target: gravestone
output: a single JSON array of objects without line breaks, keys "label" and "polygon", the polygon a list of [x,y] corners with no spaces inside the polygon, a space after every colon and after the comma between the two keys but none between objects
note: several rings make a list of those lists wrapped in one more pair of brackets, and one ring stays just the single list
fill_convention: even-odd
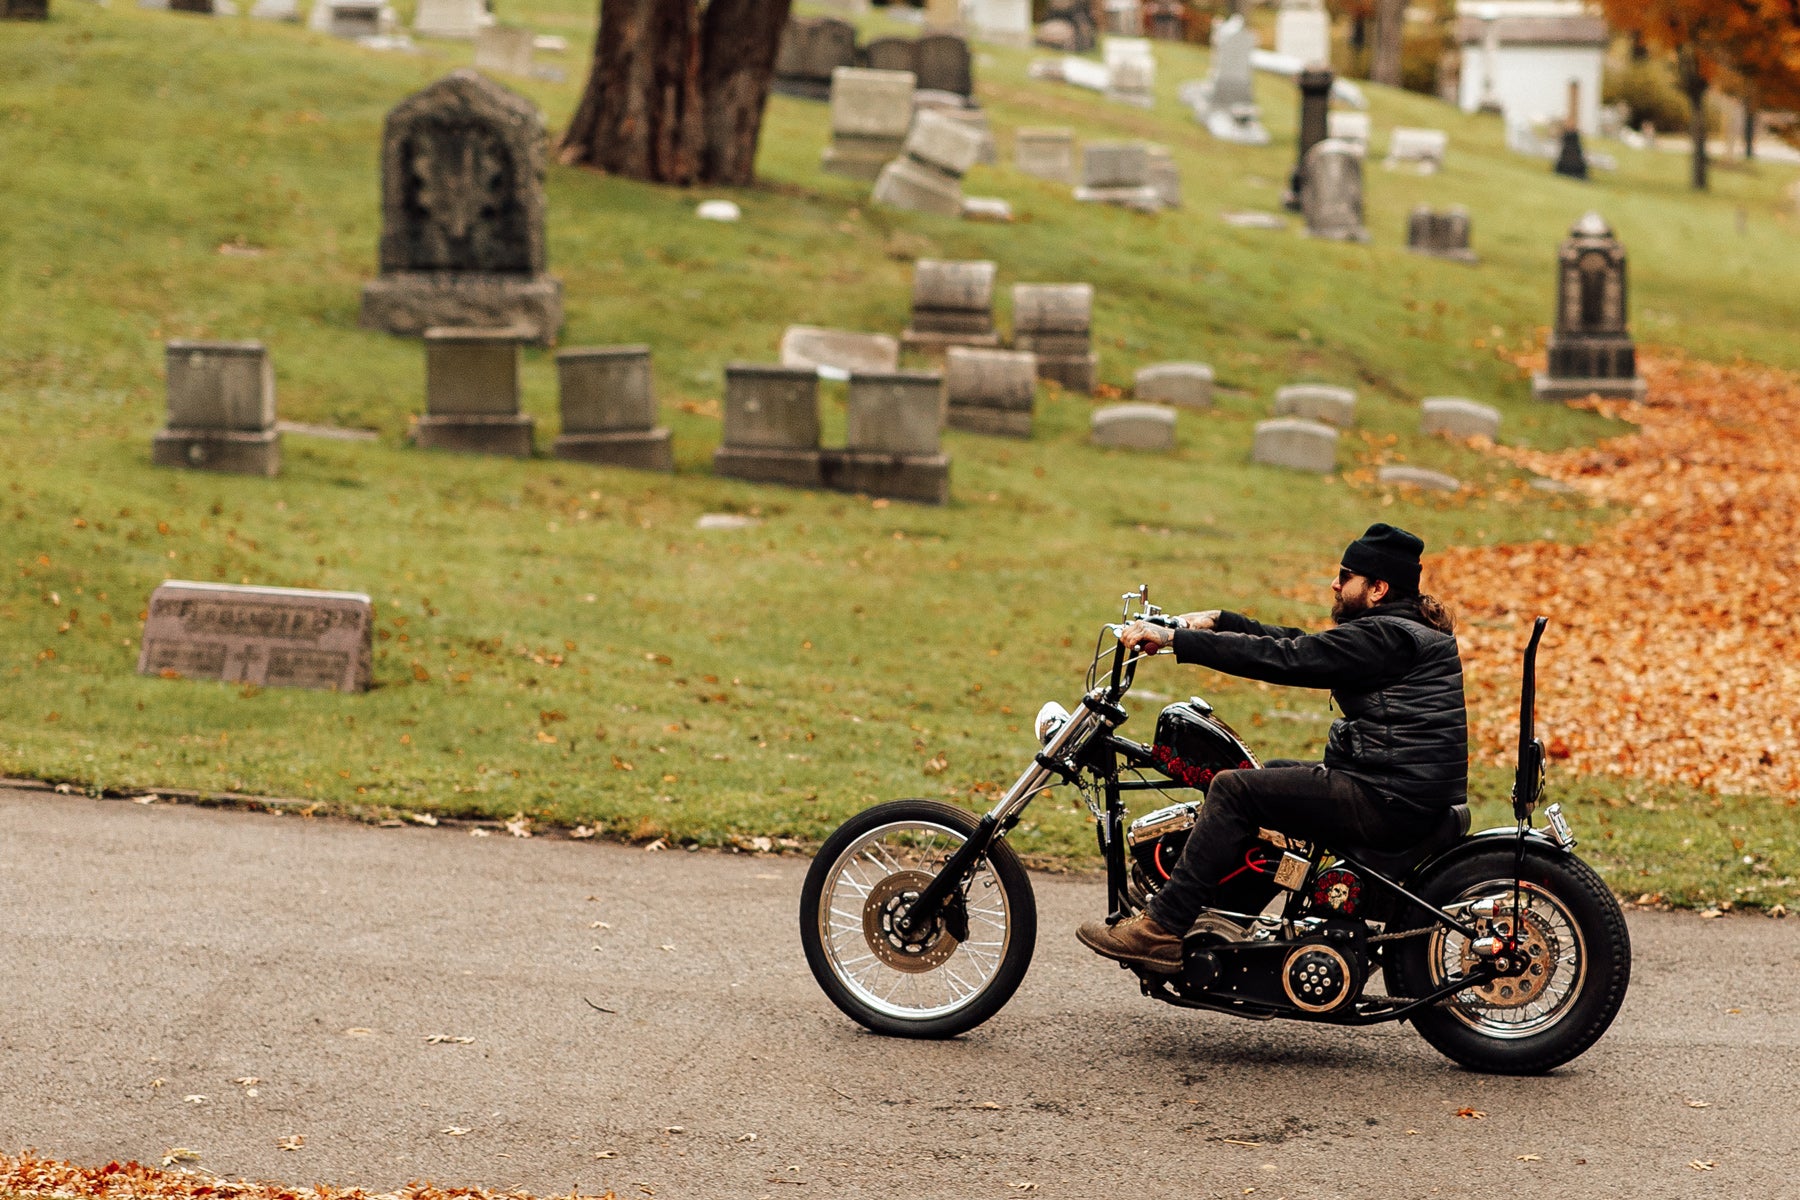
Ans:
[{"label": "gravestone", "polygon": [[1298,418],[1276,418],[1256,423],[1254,432],[1252,462],[1327,475],[1335,470],[1338,431],[1330,426]]},{"label": "gravestone", "polygon": [[830,96],[831,142],[822,153],[821,170],[871,182],[878,177],[884,165],[899,156],[912,120],[915,77],[909,72],[840,67],[833,72]]},{"label": "gravestone", "polygon": [[856,29],[842,18],[828,17],[790,17],[780,36],[772,86],[776,92],[807,99],[826,100],[829,96],[832,73],[836,68],[856,66]]},{"label": "gravestone", "polygon": [[1168,404],[1180,407],[1199,409],[1211,408],[1213,398],[1214,371],[1207,364],[1192,362],[1169,362],[1142,367],[1135,374],[1134,395],[1140,402]]},{"label": "gravestone", "polygon": [[870,199],[878,205],[946,216],[962,216],[961,177],[979,158],[983,139],[977,131],[928,109],[916,113],[904,144],[904,153],[881,169]]},{"label": "gravestone", "polygon": [[995,165],[998,161],[997,145],[991,131],[987,111],[972,107],[952,107],[934,103],[932,97],[941,97],[946,94],[920,91],[916,95],[915,112],[928,109],[975,132],[980,140],[976,161],[985,165]]},{"label": "gravestone", "polygon": [[1329,66],[1331,59],[1330,33],[1331,29],[1330,17],[1320,0],[1281,0],[1275,23],[1275,53],[1297,60],[1302,67],[1316,64]]},{"label": "gravestone", "polygon": [[916,40],[911,38],[889,36],[873,39],[864,47],[861,57],[868,69],[872,70],[898,72],[903,71],[914,75],[916,80],[917,70]]},{"label": "gravestone", "polygon": [[1027,127],[1018,129],[1015,135],[1015,166],[1023,173],[1055,182],[1069,184],[1074,182],[1074,163],[1075,139],[1073,131],[1065,127],[1050,128]]},{"label": "gravestone", "polygon": [[1155,61],[1151,43],[1142,37],[1107,37],[1102,41],[1103,60],[1108,72],[1105,94],[1112,100],[1147,108],[1154,105]]},{"label": "gravestone", "polygon": [[1306,170],[1302,182],[1301,206],[1309,236],[1338,241],[1366,242],[1369,238],[1363,223],[1362,160],[1348,143],[1327,139],[1315,145],[1308,153]]},{"label": "gravestone", "polygon": [[915,263],[911,317],[901,341],[907,349],[927,353],[939,352],[951,345],[991,347],[999,344],[992,315],[997,267],[991,260],[950,261],[921,259]]},{"label": "gravestone", "polygon": [[1448,135],[1446,131],[1431,129],[1395,127],[1390,134],[1389,151],[1384,166],[1389,169],[1409,168],[1420,174],[1432,174],[1441,170],[1447,153]]},{"label": "gravestone", "polygon": [[141,675],[214,680],[274,687],[293,687],[361,693],[370,687],[373,616],[371,600],[366,594],[168,580],[155,588],[147,605],[137,672]]},{"label": "gravestone", "polygon": [[414,440],[419,447],[523,457],[532,455],[535,421],[520,412],[518,373],[519,332],[511,329],[433,328],[425,331],[426,365],[426,413],[418,419]]},{"label": "gravestone", "polygon": [[972,55],[965,39],[950,33],[928,33],[918,39],[915,48],[917,87],[923,91],[941,92],[960,97],[966,102],[972,98],[974,88]]},{"label": "gravestone", "polygon": [[1457,492],[1463,485],[1454,477],[1438,471],[1401,464],[1382,465],[1377,472],[1378,483],[1394,486],[1410,487],[1439,492]]},{"label": "gravestone", "polygon": [[663,472],[674,470],[670,430],[657,425],[657,410],[652,384],[650,347],[642,345],[563,349],[556,353],[562,431],[552,447],[556,458]]},{"label": "gravestone", "polygon": [[421,36],[448,39],[473,40],[478,30],[492,24],[493,20],[482,0],[418,0],[413,25],[414,33]]},{"label": "gravestone", "polygon": [[545,273],[545,131],[541,115],[530,102],[471,69],[460,69],[396,105],[385,121],[382,148],[382,227],[379,277],[363,287],[361,325],[413,337],[437,326],[514,327],[530,340],[549,343],[562,325],[561,283]]},{"label": "gravestone", "polygon": [[1168,148],[1153,145],[1147,148],[1148,164],[1148,184],[1156,192],[1160,207],[1173,209],[1182,207],[1181,175]]},{"label": "gravestone", "polygon": [[1467,209],[1457,205],[1441,212],[1419,204],[1409,214],[1407,232],[1407,248],[1414,252],[1471,263],[1477,259],[1470,247],[1471,222]]},{"label": "gravestone", "polygon": [[1329,138],[1349,143],[1356,147],[1359,157],[1366,157],[1372,129],[1372,120],[1369,113],[1354,111],[1330,111],[1327,115],[1327,129]]},{"label": "gravestone", "polygon": [[1054,48],[1073,54],[1085,54],[1097,47],[1099,40],[1099,31],[1090,0],[1048,0],[1046,19],[1036,27],[1036,40],[1041,44],[1051,44],[1044,41],[1047,35],[1054,41]]},{"label": "gravestone", "polygon": [[1212,33],[1212,70],[1207,80],[1183,89],[1182,96],[1193,110],[1195,116],[1215,138],[1235,144],[1266,146],[1270,138],[1260,119],[1260,110],[1254,100],[1251,54],[1256,50],[1256,36],[1240,14],[1214,25]]},{"label": "gravestone", "polygon": [[1083,147],[1082,184],[1073,191],[1074,198],[1080,202],[1110,203],[1142,211],[1155,212],[1162,207],[1160,194],[1150,181],[1150,160],[1148,147],[1143,142],[1090,142]]},{"label": "gravestone", "polygon": [[945,351],[945,382],[948,423],[951,427],[977,433],[1030,438],[1038,368],[1033,353],[955,346]]},{"label": "gravestone", "polygon": [[1056,284],[1016,284],[1013,289],[1013,348],[1034,353],[1039,378],[1052,380],[1070,390],[1090,395],[1094,390],[1097,356],[1091,349],[1092,284],[1081,283]]},{"label": "gravestone", "polygon": [[1290,416],[1346,428],[1354,424],[1356,393],[1350,388],[1316,384],[1298,384],[1281,387],[1276,391],[1274,401],[1274,414],[1279,417]]},{"label": "gravestone", "polygon": [[950,458],[941,451],[941,434],[946,418],[943,377],[935,373],[892,371],[850,375],[845,449],[824,452],[824,480],[832,489],[921,503],[942,504],[948,500]]},{"label": "gravestone", "polygon": [[1458,438],[1483,437],[1497,441],[1500,425],[1500,414],[1495,408],[1463,398],[1453,397],[1428,397],[1421,401],[1421,433],[1427,435],[1445,435]]},{"label": "gravestone", "polygon": [[1547,371],[1533,377],[1533,394],[1545,400],[1569,400],[1591,395],[1642,399],[1646,384],[1637,376],[1634,344],[1627,329],[1626,253],[1601,215],[1589,212],[1574,225],[1558,252],[1558,288],[1556,321],[1548,346]]},{"label": "gravestone", "polygon": [[1329,106],[1334,80],[1332,71],[1322,68],[1307,68],[1296,77],[1299,105],[1296,164],[1291,174],[1288,188],[1283,198],[1284,205],[1291,211],[1303,211],[1302,195],[1309,154],[1315,145],[1329,138]]},{"label": "gravestone", "polygon": [[1031,22],[1032,8],[1031,0],[970,0],[968,7],[970,23],[977,39],[1017,47],[1029,45],[1032,28]]},{"label": "gravestone", "polygon": [[0,0],[0,19],[13,20],[48,20],[48,0]]},{"label": "gravestone", "polygon": [[254,341],[232,342],[173,340],[165,344],[168,423],[153,439],[152,460],[156,465],[275,477],[281,467],[281,440],[277,425],[273,370],[263,343]]},{"label": "gravestone", "polygon": [[530,78],[537,75],[534,59],[535,51],[535,36],[530,29],[495,25],[480,27],[474,34],[474,66],[479,70],[513,75]]},{"label": "gravestone", "polygon": [[297,0],[257,0],[252,6],[249,14],[252,19],[288,22],[297,22],[301,19]]},{"label": "gravestone", "polygon": [[1125,403],[1105,406],[1095,410],[1091,418],[1090,440],[1097,446],[1152,451],[1169,451],[1175,448],[1176,415],[1172,409],[1152,404]]},{"label": "gravestone", "polygon": [[725,368],[724,422],[723,441],[714,454],[714,474],[753,481],[817,488],[824,484],[816,372],[810,369],[733,362]]},{"label": "gravestone", "polygon": [[398,25],[393,11],[381,0],[315,0],[309,20],[309,28],[336,37],[350,39],[379,37],[392,32]]},{"label": "gravestone", "polygon": [[795,325],[786,328],[780,342],[779,353],[782,366],[813,369],[823,378],[848,379],[854,374],[885,375],[898,371],[899,342],[892,336]]}]

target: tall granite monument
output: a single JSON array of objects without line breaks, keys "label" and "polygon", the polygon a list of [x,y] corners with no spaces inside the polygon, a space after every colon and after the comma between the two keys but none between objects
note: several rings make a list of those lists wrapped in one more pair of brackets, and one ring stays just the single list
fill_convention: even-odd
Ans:
[{"label": "tall granite monument", "polygon": [[1533,377],[1533,393],[1539,399],[1559,401],[1592,396],[1640,399],[1645,393],[1645,382],[1637,375],[1634,344],[1627,330],[1626,253],[1600,213],[1589,212],[1574,225],[1558,252],[1558,283],[1555,325],[1548,346],[1547,371]]},{"label": "tall granite monument", "polygon": [[547,139],[542,116],[531,102],[471,69],[459,69],[395,106],[385,121],[382,150],[382,233],[380,243],[380,276],[363,288],[361,324],[397,334],[416,336],[433,327],[514,328],[527,340],[549,343],[562,323],[561,283],[546,274],[544,181]]}]

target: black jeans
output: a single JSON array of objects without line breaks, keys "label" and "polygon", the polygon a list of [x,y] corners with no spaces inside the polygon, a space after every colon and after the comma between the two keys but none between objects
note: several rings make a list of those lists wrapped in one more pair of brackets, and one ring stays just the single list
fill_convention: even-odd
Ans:
[{"label": "black jeans", "polygon": [[1162,928],[1183,935],[1211,899],[1215,883],[1236,863],[1239,847],[1261,827],[1306,840],[1369,846],[1378,849],[1398,849],[1422,838],[1438,819],[1414,814],[1386,803],[1355,780],[1317,764],[1275,759],[1263,769],[1227,771],[1215,776],[1201,811],[1168,883],[1149,903],[1149,913]]}]

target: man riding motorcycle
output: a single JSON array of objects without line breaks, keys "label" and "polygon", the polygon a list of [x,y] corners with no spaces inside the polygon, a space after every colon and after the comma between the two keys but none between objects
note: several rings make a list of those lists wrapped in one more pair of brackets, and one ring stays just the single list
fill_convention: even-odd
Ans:
[{"label": "man riding motorcycle", "polygon": [[1230,870],[1243,841],[1265,827],[1294,837],[1401,850],[1438,826],[1446,810],[1467,798],[1467,739],[1462,673],[1452,617],[1439,601],[1420,592],[1422,539],[1406,531],[1378,522],[1347,547],[1332,591],[1334,627],[1317,634],[1264,624],[1234,612],[1213,611],[1184,614],[1179,630],[1136,621],[1120,634],[1129,650],[1153,654],[1172,646],[1178,661],[1278,685],[1328,689],[1344,716],[1331,726],[1323,763],[1274,760],[1262,769],[1221,772],[1213,779],[1201,812],[1169,881],[1151,900],[1147,911],[1112,925],[1090,921],[1078,929],[1078,940],[1105,957],[1168,974],[1181,969],[1181,937],[1208,904],[1218,881]]}]

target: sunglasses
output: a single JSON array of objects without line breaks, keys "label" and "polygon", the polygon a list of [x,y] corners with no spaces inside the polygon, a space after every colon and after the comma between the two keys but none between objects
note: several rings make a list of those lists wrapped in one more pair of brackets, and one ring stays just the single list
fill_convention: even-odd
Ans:
[{"label": "sunglasses", "polygon": [[1359,577],[1359,574],[1346,567],[1340,567],[1337,577],[1337,582],[1340,586],[1346,583],[1353,578]]}]

